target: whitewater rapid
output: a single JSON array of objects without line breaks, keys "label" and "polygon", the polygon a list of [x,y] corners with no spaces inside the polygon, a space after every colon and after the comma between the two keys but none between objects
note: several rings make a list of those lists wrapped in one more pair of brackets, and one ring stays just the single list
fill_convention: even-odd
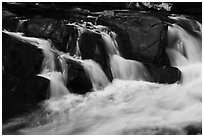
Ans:
[{"label": "whitewater rapid", "polygon": [[[44,69],[40,75],[51,80],[51,98],[41,103],[41,109],[30,114],[15,118],[3,126],[4,133],[27,134],[79,134],[83,135],[87,134],[91,135],[132,134],[187,134],[187,128],[193,128],[202,130],[202,49],[201,40],[193,36],[177,25],[171,25],[168,30],[169,39],[172,39],[172,36],[177,37],[174,42],[169,44],[166,49],[171,65],[179,68],[182,73],[181,83],[169,84],[161,84],[148,82],[148,74],[142,63],[135,61],[127,60],[119,56],[115,42],[110,40],[110,36],[103,32],[103,40],[107,45],[111,59],[110,65],[114,78],[111,84],[98,64],[92,60],[86,60],[74,59],[83,65],[93,84],[93,91],[84,95],[71,94],[66,87],[66,69],[61,73],[55,71],[52,60],[53,58],[50,51],[41,46],[47,57],[44,62]],[[34,43],[33,45],[40,47],[39,44]],[[64,65],[62,57],[62,66]],[[115,45],[114,48],[110,45]]]},{"label": "whitewater rapid", "polygon": [[[164,84],[158,84],[141,81],[114,80],[112,84],[108,86],[103,90],[96,91],[88,94],[85,96],[70,94],[64,96],[59,99],[52,99],[48,100],[43,104],[43,108],[39,112],[35,112],[30,116],[21,118],[21,123],[29,123],[31,127],[27,127],[18,131],[21,134],[185,134],[185,127],[191,125],[201,127],[202,115],[202,95],[201,90],[202,84],[201,77],[196,79],[189,84],[184,86],[177,84],[166,85]],[[33,122],[29,121],[32,119]]]}]

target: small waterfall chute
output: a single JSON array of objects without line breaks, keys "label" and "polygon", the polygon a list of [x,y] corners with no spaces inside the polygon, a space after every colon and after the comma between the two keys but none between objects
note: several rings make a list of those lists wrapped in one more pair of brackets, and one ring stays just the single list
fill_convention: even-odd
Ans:
[{"label": "small waterfall chute", "polygon": [[149,81],[150,79],[150,77],[147,70],[144,65],[140,62],[132,60],[128,60],[121,57],[117,55],[112,55],[110,59],[110,65],[113,76],[115,79],[132,80],[138,80]]},{"label": "small waterfall chute", "polygon": [[63,96],[69,93],[69,91],[65,86],[65,82],[63,76],[61,72],[48,72],[44,73],[38,75],[46,78],[50,80],[50,93],[49,98],[58,98]]},{"label": "small waterfall chute", "polygon": [[118,46],[116,40],[113,40],[107,33],[103,32],[101,32],[103,42],[104,42],[105,47],[108,54],[113,55],[113,54],[120,55],[120,54],[118,50]]},{"label": "small waterfall chute", "polygon": [[[179,26],[175,24],[171,25],[173,26],[169,26],[168,31],[168,39],[169,43],[167,47],[166,46],[166,51],[170,58],[171,65],[174,66],[180,66],[187,63],[186,61],[187,60],[188,62],[188,63],[192,63],[201,62],[202,60],[202,44],[200,40],[198,38],[194,37],[182,28]],[[177,60],[176,62],[174,61]],[[184,59],[185,57],[186,59]],[[182,56],[184,57],[181,57]],[[180,58],[177,58],[178,57]]]},{"label": "small waterfall chute", "polygon": [[93,88],[96,90],[106,87],[109,83],[109,81],[107,77],[101,68],[95,61],[91,60],[83,60],[81,63],[83,66],[87,74],[90,78],[91,79]]},{"label": "small waterfall chute", "polygon": [[[199,29],[194,30],[194,26],[189,26],[189,29],[199,35],[194,35],[190,34],[187,30],[185,30],[180,26],[176,24],[172,24],[172,25],[168,27],[168,46],[166,47],[166,51],[169,57],[171,65],[174,66],[178,67],[181,71],[181,78],[182,84],[188,84],[193,81],[200,81],[199,77],[201,76],[202,72],[202,41],[200,38],[200,34],[202,38],[202,29],[197,30]],[[189,21],[189,20],[182,16],[180,17],[175,17],[176,20],[181,20],[187,23],[187,25]],[[197,27],[202,28],[201,24],[199,24],[196,20],[196,23]],[[193,25],[191,24],[189,24],[189,25]]]}]

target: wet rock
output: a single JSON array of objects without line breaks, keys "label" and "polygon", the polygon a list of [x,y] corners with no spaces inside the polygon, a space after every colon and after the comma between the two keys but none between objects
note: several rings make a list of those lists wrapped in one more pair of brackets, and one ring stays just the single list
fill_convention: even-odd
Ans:
[{"label": "wet rock", "polygon": [[49,38],[49,37],[51,34],[57,22],[53,19],[49,18],[43,18],[39,16],[35,16],[35,17],[26,22],[25,27],[25,32],[24,32],[26,36],[34,37],[45,38]]},{"label": "wet rock", "polygon": [[[26,107],[29,103],[24,101],[27,100],[30,102],[37,102],[40,101],[35,99],[29,98],[31,99],[25,99],[28,98],[24,96],[24,93],[28,93],[26,88],[24,91],[24,88],[28,82],[32,82],[33,81],[27,78],[29,78],[34,75],[38,74],[41,70],[41,65],[44,57],[42,51],[36,47],[27,43],[22,42],[4,33],[2,35],[2,41],[3,39],[2,46],[2,77],[2,81],[3,103],[3,109],[4,113],[2,117],[7,118],[14,116],[14,115],[25,111],[23,110],[27,110]],[[31,88],[37,90],[38,85],[33,84],[35,85]],[[33,93],[30,97],[35,94]],[[18,90],[21,89],[23,90]]]},{"label": "wet rock", "polygon": [[123,57],[127,59],[131,59],[136,60],[141,62],[157,64],[165,65],[169,65],[169,62],[164,50],[164,45],[166,45],[167,26],[158,18],[154,16],[147,14],[139,12],[122,12],[118,11],[113,14],[103,14],[98,18],[97,23],[103,25],[108,26],[114,31],[115,31],[118,36],[117,40],[118,42],[119,49]]},{"label": "wet rock", "polygon": [[178,68],[174,67],[166,66],[158,66],[151,64],[144,64],[149,72],[150,75],[152,79],[152,82],[161,83],[171,84],[177,82],[179,82],[181,79],[181,72]]},{"label": "wet rock", "polygon": [[102,38],[100,33],[98,33],[88,30],[84,30],[84,32],[80,35],[79,40],[79,46],[82,59],[91,59],[99,63],[109,80],[112,81],[112,76],[109,65],[109,57],[107,52],[105,48],[105,45],[103,45]]},{"label": "wet rock", "polygon": [[66,52],[67,52],[67,45],[69,38],[67,26],[61,21],[56,20],[51,18],[43,18],[39,16],[35,16],[35,17],[24,23],[24,32],[26,36],[33,37],[48,39],[52,39],[51,40],[56,48],[61,51]]},{"label": "wet rock", "polygon": [[3,68],[3,72],[7,73],[20,78],[34,74],[38,74],[41,70],[41,66],[44,56],[41,49],[39,49],[36,47],[30,44],[23,42],[11,37],[6,34],[3,33],[3,40],[2,44],[3,48],[2,48]]},{"label": "wet rock", "polygon": [[92,86],[91,80],[90,79],[86,73],[82,65],[77,62],[72,61],[68,60],[66,60],[66,61],[68,65],[68,74],[67,78],[68,78],[67,86],[70,91],[70,92],[80,94],[84,94],[91,91],[93,87]]}]

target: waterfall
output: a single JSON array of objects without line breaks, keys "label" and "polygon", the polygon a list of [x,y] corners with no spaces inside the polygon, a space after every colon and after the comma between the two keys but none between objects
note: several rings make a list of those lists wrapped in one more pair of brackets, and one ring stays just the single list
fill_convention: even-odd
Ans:
[{"label": "waterfall", "polygon": [[[190,30],[192,31],[200,35],[196,36],[194,36],[185,30],[180,26],[176,24],[174,24],[168,27],[168,46],[166,47],[166,51],[169,57],[171,65],[177,67],[181,70],[182,74],[181,76],[182,84],[185,84],[190,82],[194,80],[200,81],[199,77],[202,75],[202,41],[200,38],[201,30],[201,26],[197,21],[197,24],[196,24],[200,31],[196,30]],[[179,19],[183,19],[184,21],[187,19],[176,17]],[[192,28],[188,28],[190,29],[194,28],[193,26]]]},{"label": "waterfall", "polygon": [[[171,84],[161,84],[150,82],[151,78],[149,73],[143,63],[133,60],[125,59],[119,55],[115,34],[109,31],[103,26],[97,26],[102,36],[102,41],[105,46],[106,50],[109,55],[109,64],[114,80],[110,82],[99,64],[92,60],[82,60],[78,58],[70,56],[69,53],[61,53],[52,47],[50,41],[37,38],[26,37],[19,33],[4,32],[25,42],[28,42],[42,49],[45,56],[42,67],[42,72],[38,75],[46,78],[50,80],[50,98],[42,103],[42,107],[38,112],[34,112],[27,117],[16,118],[8,124],[3,125],[3,131],[7,131],[7,129],[16,130],[15,133],[24,134],[90,134],[105,134],[109,135],[114,134],[187,134],[186,128],[193,128],[189,130],[202,130],[202,55],[201,38],[193,35],[177,24],[173,24],[168,27],[168,44],[165,48],[170,61],[171,66],[178,67],[182,73],[182,82]],[[68,66],[66,59],[82,65],[87,75],[91,80],[94,92],[91,92],[84,95],[79,95],[70,93],[66,86],[68,77]],[[54,53],[58,54],[58,60],[62,69],[60,73],[56,71],[56,65]],[[81,33],[84,28],[76,25]],[[200,28],[202,24],[197,24]]]},{"label": "waterfall", "polygon": [[121,57],[117,55],[112,55],[110,59],[110,65],[113,76],[115,79],[132,80],[138,80],[149,81],[150,79],[150,77],[147,70],[143,64],[137,61],[132,60],[128,60]]},{"label": "waterfall", "polygon": [[179,66],[200,62],[202,61],[202,44],[200,39],[190,34],[181,27],[175,24],[172,24],[174,25],[168,27],[168,41],[169,41],[166,51],[169,56],[171,65],[174,66]]},{"label": "waterfall", "polygon": [[118,50],[118,46],[116,40],[111,38],[107,33],[103,32],[101,32],[102,38],[103,41],[107,52],[108,53],[111,55],[116,54],[116,55],[120,55]]},{"label": "waterfall", "polygon": [[84,60],[83,59],[82,64],[87,74],[90,78],[92,82],[93,88],[96,90],[98,90],[105,87],[109,84],[109,81],[107,77],[101,68],[95,61],[91,60]]},{"label": "waterfall", "polygon": [[69,93],[69,90],[65,87],[65,83],[62,73],[58,72],[46,72],[48,73],[43,73],[38,75],[46,78],[50,80],[50,93],[49,98],[58,98],[63,96]]},{"label": "waterfall", "polygon": [[39,38],[35,38],[23,36],[23,34],[21,33],[17,33],[5,31],[3,31],[7,34],[16,38],[21,41],[29,43],[43,50],[43,53],[44,57],[42,65],[40,74],[37,74],[50,80],[50,94],[49,96],[50,98],[55,97],[60,97],[70,92],[68,90],[65,86],[67,79],[67,72],[66,65],[62,58],[60,60],[61,67],[63,72],[57,72],[56,69],[55,57],[54,52],[57,52],[55,48],[54,50],[51,46],[51,42],[48,40],[41,39]]}]

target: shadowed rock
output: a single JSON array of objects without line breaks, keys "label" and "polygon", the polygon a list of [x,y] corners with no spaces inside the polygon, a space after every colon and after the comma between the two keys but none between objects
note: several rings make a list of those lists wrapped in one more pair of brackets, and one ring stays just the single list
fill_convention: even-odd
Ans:
[{"label": "shadowed rock", "polygon": [[102,42],[101,34],[97,33],[87,30],[86,30],[80,35],[79,40],[79,46],[81,54],[82,59],[92,59],[101,65],[102,69],[105,73],[108,78],[108,79],[112,81],[112,76],[109,65],[109,57],[107,52],[105,48],[105,44],[104,46]]},{"label": "shadowed rock", "polygon": [[198,124],[194,124],[186,126],[184,129],[185,130],[187,135],[201,135],[202,133],[202,123],[196,123]]},{"label": "shadowed rock", "polygon": [[179,82],[181,79],[181,72],[178,68],[174,67],[166,66],[158,66],[151,64],[144,64],[149,72],[151,77],[153,81],[151,82],[162,83],[171,84],[177,82]]},{"label": "shadowed rock", "polygon": [[[47,99],[48,95],[49,86],[50,82],[48,79],[42,77],[36,76],[32,76],[28,78],[26,78],[24,79],[19,82],[15,90],[8,91],[4,91],[2,95],[3,96],[2,101],[2,109],[3,114],[2,119],[5,120],[9,119],[10,118],[15,117],[24,113],[27,112],[31,111],[33,109],[37,108],[39,102],[43,101],[43,100]],[[4,78],[4,82],[6,82],[5,80]]]},{"label": "shadowed rock", "polygon": [[68,70],[67,79],[68,77],[67,85],[65,85],[69,88],[70,92],[80,94],[84,94],[91,91],[93,87],[92,88],[92,84],[91,81],[89,77],[86,73],[83,67],[80,63],[67,59],[66,58],[66,62],[68,65]]},{"label": "shadowed rock", "polygon": [[[18,113],[23,112],[24,112],[25,107],[30,103],[36,103],[45,98],[37,95],[40,91],[42,95],[47,91],[43,91],[39,89],[41,85],[39,84],[42,82],[41,79],[32,79],[33,75],[40,73],[41,69],[41,65],[44,57],[41,49],[39,49],[36,47],[30,44],[22,42],[4,33],[3,32],[2,53],[2,69],[3,67],[2,74],[3,75],[2,79],[3,105],[3,111],[4,109],[3,119],[11,117]],[[30,91],[24,87],[29,83],[32,85]],[[40,80],[40,82],[38,83],[32,83],[36,81],[37,81]],[[32,91],[36,89],[35,93]]]}]

